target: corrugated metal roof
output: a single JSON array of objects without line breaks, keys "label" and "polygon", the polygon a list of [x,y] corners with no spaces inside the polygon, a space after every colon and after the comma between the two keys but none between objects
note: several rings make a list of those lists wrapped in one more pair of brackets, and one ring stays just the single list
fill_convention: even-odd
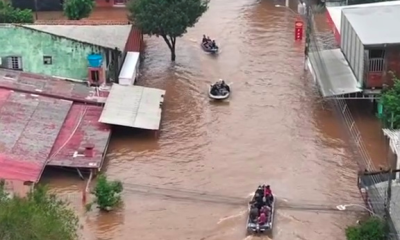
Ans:
[{"label": "corrugated metal roof", "polygon": [[[318,82],[322,93],[323,97],[329,97],[346,94],[353,93],[361,92],[362,90],[357,87],[357,80],[353,73],[344,56],[340,49],[334,49],[330,50],[325,50],[318,52],[309,52],[309,60],[311,64],[312,68],[312,73]],[[318,61],[322,60],[326,65],[321,65]],[[322,74],[324,72],[328,73],[326,75]]]},{"label": "corrugated metal roof", "polygon": [[42,171],[46,164],[46,160],[53,146],[53,144],[58,135],[65,118],[71,106],[72,102],[58,99],[44,97],[36,95],[14,92],[0,88],[0,152],[3,154],[1,159],[5,165],[1,165],[1,173],[4,178],[12,176],[20,176],[21,179],[14,177],[13,180],[25,180],[29,177],[31,181],[38,181]]},{"label": "corrugated metal roof", "polygon": [[[0,69],[0,88],[10,89],[11,90],[30,93],[57,98],[80,102],[93,103],[100,102],[101,100],[95,97],[95,89],[87,87],[87,84],[79,83],[74,83],[52,77],[42,75],[10,70]],[[100,97],[108,97],[108,92],[104,91],[100,91]]]},{"label": "corrugated metal roof", "polygon": [[24,27],[45,32],[55,35],[99,46],[112,49],[117,48],[121,51],[124,51],[127,41],[131,31],[132,25],[96,25],[92,26],[88,25],[23,25]]},{"label": "corrugated metal roof", "polygon": [[359,8],[370,9],[371,7],[388,6],[400,5],[400,1],[387,1],[385,2],[371,3],[354,5],[344,6],[339,6],[327,7],[327,11],[336,27],[338,32],[340,33],[341,29],[341,20],[342,10],[346,9],[355,8]]},{"label": "corrugated metal roof", "polygon": [[[100,116],[102,111],[102,107],[82,104],[73,104],[69,113],[54,144],[53,148],[49,156],[47,165],[52,166],[59,166],[81,168],[101,168],[111,133],[109,126],[98,122]],[[86,157],[82,155],[82,153],[86,144],[90,144],[94,146],[93,150],[94,154],[92,157]]]},{"label": "corrugated metal roof", "polygon": [[363,7],[359,8],[356,4],[354,8],[343,9],[342,12],[349,22],[360,39],[361,42],[365,45],[370,45],[393,44],[400,43],[400,31],[397,31],[394,26],[400,22],[400,6],[398,2],[397,5],[385,6],[377,6]]},{"label": "corrugated metal roof", "polygon": [[40,178],[44,166],[41,162],[29,161],[23,156],[16,156],[4,153],[0,153],[0,179],[8,180],[29,181],[34,182],[38,182]]},{"label": "corrugated metal roof", "polygon": [[99,122],[115,125],[137,128],[152,130],[158,130],[160,126],[161,116],[162,110],[161,106],[164,100],[165,90],[163,90],[138,86],[122,86],[114,83],[111,90],[100,118]]}]

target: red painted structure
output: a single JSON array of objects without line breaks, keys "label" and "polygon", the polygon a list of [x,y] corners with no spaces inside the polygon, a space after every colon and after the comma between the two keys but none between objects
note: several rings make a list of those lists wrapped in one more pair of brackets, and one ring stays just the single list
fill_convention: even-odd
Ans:
[{"label": "red painted structure", "polygon": [[296,21],[295,22],[295,40],[297,41],[301,41],[303,37],[303,31],[304,31],[303,27],[304,25],[302,21],[298,20]]},{"label": "red painted structure", "polygon": [[[102,112],[102,107],[82,104],[73,104],[67,116],[51,151],[47,165],[52,166],[60,166],[80,168],[101,168],[107,146],[110,133],[110,129],[108,125],[97,122]],[[92,156],[85,156],[85,151],[88,146],[86,145],[91,145],[93,152]],[[74,157],[75,151],[78,156]]]},{"label": "red painted structure", "polygon": [[[0,174],[0,179],[36,182],[38,181],[46,165],[57,166],[98,169],[101,167],[110,137],[110,128],[106,125],[98,123],[102,108],[97,100],[93,98],[94,90],[85,85],[72,83],[38,75],[18,72],[0,70]],[[80,152],[88,144],[92,144],[94,153],[92,157],[72,157],[76,151]],[[108,93],[102,92],[100,95],[106,97]]]}]

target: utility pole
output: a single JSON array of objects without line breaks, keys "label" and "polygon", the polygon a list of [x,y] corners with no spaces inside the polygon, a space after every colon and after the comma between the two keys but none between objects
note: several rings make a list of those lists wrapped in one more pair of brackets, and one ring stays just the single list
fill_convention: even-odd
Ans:
[{"label": "utility pole", "polygon": [[38,12],[37,14],[38,10],[37,7],[38,9],[37,4],[37,0],[34,0],[35,15],[35,20],[38,20]]},{"label": "utility pole", "polygon": [[307,70],[307,64],[309,53],[309,51],[311,39],[312,19],[312,12],[310,0],[305,0],[304,3],[305,3],[306,15],[305,14],[306,18],[306,37],[304,53],[304,70]]},{"label": "utility pole", "polygon": [[392,198],[392,178],[393,172],[392,168],[390,168],[388,176],[388,184],[386,200],[385,205],[385,219],[388,220],[390,216],[391,196]]}]

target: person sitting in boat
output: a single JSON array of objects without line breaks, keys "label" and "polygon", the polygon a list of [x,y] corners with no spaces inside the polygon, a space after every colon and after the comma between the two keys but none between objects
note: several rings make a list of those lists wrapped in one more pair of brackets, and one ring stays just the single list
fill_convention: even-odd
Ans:
[{"label": "person sitting in boat", "polygon": [[267,205],[265,205],[261,207],[260,212],[261,213],[265,213],[267,216],[268,214],[271,210],[271,208]]},{"label": "person sitting in boat", "polygon": [[220,82],[216,82],[216,83],[212,85],[211,90],[211,94],[215,95],[219,95],[220,91]]},{"label": "person sitting in boat", "polygon": [[202,44],[207,44],[208,43],[208,39],[207,39],[206,35],[203,35]]},{"label": "person sitting in boat", "polygon": [[261,195],[263,194],[263,187],[260,185],[259,185],[256,191],[256,195],[257,193]]},{"label": "person sitting in boat", "polygon": [[270,185],[267,185],[264,189],[264,194],[263,192],[264,197],[263,201],[264,199],[264,203],[265,201],[268,205],[272,205],[271,204],[273,200],[272,191],[270,187]]},{"label": "person sitting in boat", "polygon": [[261,213],[258,219],[258,224],[260,225],[264,225],[266,223],[267,219],[267,218],[265,213]]},{"label": "person sitting in boat", "polygon": [[255,201],[255,203],[258,209],[261,210],[261,209],[265,204],[263,200],[263,196],[261,194],[257,193],[256,194],[254,199]]},{"label": "person sitting in boat", "polygon": [[221,88],[226,88],[227,86],[227,84],[223,81],[225,80],[221,80],[220,85]]},{"label": "person sitting in boat", "polygon": [[212,40],[210,44],[210,46],[213,50],[214,49],[218,48],[216,44],[215,40]]},{"label": "person sitting in boat", "polygon": [[251,221],[256,222],[257,222],[259,214],[259,211],[256,205],[254,203],[251,205],[250,212],[250,217]]},{"label": "person sitting in boat", "polygon": [[212,42],[210,37],[208,35],[207,38],[206,38],[208,43],[211,43]]}]

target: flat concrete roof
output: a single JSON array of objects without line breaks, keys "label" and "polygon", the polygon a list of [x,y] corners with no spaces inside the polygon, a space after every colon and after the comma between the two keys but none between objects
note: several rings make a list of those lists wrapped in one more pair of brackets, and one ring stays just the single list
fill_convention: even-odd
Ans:
[{"label": "flat concrete roof", "polygon": [[165,90],[135,86],[124,86],[117,84],[113,84],[105,105],[104,109],[100,117],[99,122],[113,125],[117,125],[135,128],[154,130],[158,130],[160,126],[162,109],[162,104],[164,100]]}]

